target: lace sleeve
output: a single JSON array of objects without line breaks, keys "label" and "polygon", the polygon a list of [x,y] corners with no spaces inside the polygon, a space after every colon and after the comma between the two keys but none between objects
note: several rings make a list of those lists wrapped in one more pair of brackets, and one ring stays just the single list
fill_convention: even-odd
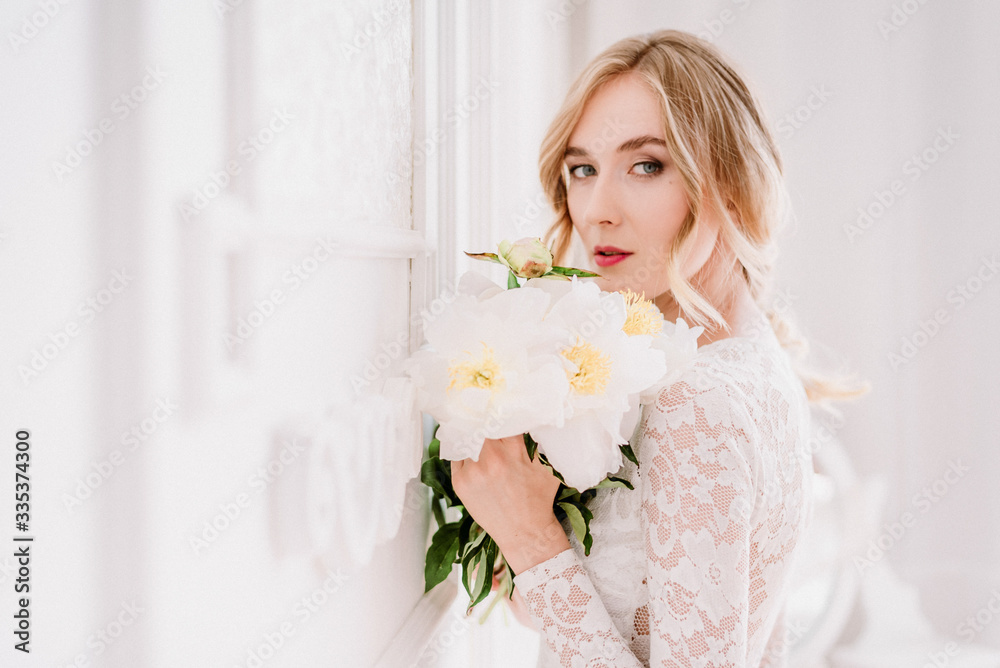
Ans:
[{"label": "lace sleeve", "polygon": [[721,382],[699,390],[686,382],[679,382],[662,392],[651,409],[644,431],[641,460],[643,508],[641,516],[646,543],[650,605],[650,666],[691,666],[740,667],[748,665],[748,646],[751,591],[763,589],[764,581],[750,572],[750,518],[756,489],[751,442],[755,434],[743,404]]},{"label": "lace sleeve", "polygon": [[[646,577],[649,597],[648,608],[635,611],[635,620],[648,619],[649,666],[689,666],[740,667],[748,665],[748,619],[751,612],[751,588],[761,588],[764,583],[750,572],[750,513],[755,497],[755,475],[749,457],[753,423],[725,383],[696,381],[689,376],[666,388],[646,411],[638,444],[639,470],[635,493],[641,494],[641,523],[645,546],[646,574],[622,573],[621,577]],[[514,577],[542,637],[564,666],[634,667],[647,665],[636,657],[615,626],[576,552],[570,549]]]},{"label": "lace sleeve", "polygon": [[644,665],[633,654],[617,629],[574,550],[570,548],[514,577],[515,586],[521,591],[530,614],[546,643],[559,659],[561,666],[585,666],[589,668],[639,668]]}]

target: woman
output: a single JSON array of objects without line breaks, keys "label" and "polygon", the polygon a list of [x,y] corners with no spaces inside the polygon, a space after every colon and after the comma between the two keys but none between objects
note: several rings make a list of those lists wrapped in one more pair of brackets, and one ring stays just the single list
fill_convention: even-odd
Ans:
[{"label": "woman", "polygon": [[525,613],[542,635],[541,666],[782,666],[787,650],[782,613],[790,571],[810,508],[809,401],[855,396],[862,391],[796,372],[785,348],[797,345],[779,314],[767,307],[773,236],[784,215],[785,198],[778,150],[746,85],[712,46],[684,32],[662,31],[619,41],[597,57],[576,80],[543,142],[540,163],[542,184],[559,218],[548,233],[560,264],[576,235],[593,263],[601,289],[644,292],[671,322],[679,317],[706,327],[695,362],[644,411],[631,441],[639,466],[627,461],[621,473],[636,489],[601,489],[591,503],[594,544],[590,556],[553,514],[552,504],[559,482],[537,459],[529,462],[520,436],[486,441],[478,461],[453,462],[453,484],[470,514],[496,541],[512,570]]}]

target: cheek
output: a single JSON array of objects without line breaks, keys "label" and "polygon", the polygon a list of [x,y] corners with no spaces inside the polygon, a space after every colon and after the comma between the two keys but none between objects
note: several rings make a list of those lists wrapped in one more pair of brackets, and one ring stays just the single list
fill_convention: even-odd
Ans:
[{"label": "cheek", "polygon": [[579,193],[574,189],[567,194],[567,209],[571,220],[574,224],[574,226],[578,226],[578,221],[580,221],[579,212],[582,210]]},{"label": "cheek", "polygon": [[590,226],[582,224],[582,219],[579,214],[580,207],[574,204],[573,198],[569,198],[567,202],[567,209],[573,231],[577,233],[582,239],[587,240],[590,232]]}]

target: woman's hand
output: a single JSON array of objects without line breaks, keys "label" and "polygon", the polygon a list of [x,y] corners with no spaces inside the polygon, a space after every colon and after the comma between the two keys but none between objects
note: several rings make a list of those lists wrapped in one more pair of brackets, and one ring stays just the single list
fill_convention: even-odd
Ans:
[{"label": "woman's hand", "polygon": [[571,547],[567,537],[551,508],[560,484],[549,467],[541,463],[537,454],[533,461],[528,459],[523,437],[515,436],[501,439],[486,439],[477,462],[470,459],[451,462],[453,488],[472,518],[494,539],[515,575]]}]

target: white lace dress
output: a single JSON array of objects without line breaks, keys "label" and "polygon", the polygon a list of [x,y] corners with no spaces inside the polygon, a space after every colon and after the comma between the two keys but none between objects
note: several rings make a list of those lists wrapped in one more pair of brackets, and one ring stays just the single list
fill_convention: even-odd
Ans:
[{"label": "white lace dress", "polygon": [[795,547],[811,514],[812,459],[807,446],[810,415],[805,392],[767,321],[762,316],[740,335],[704,345],[682,377],[660,393],[655,404],[644,407],[632,443],[639,467],[626,460],[620,475],[629,479],[636,489],[601,489],[591,501],[593,546],[588,557],[567,523],[563,524],[573,547],[514,577],[542,639],[538,666],[636,667],[647,666],[734,668],[787,665],[782,614]]}]

